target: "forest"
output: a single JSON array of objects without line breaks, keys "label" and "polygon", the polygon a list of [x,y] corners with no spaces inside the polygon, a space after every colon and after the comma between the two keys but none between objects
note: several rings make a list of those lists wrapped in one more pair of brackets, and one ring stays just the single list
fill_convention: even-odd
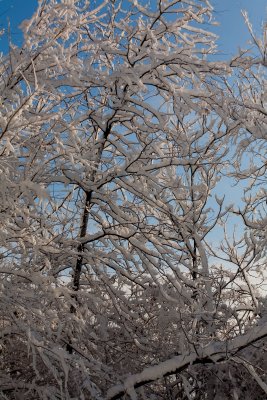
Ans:
[{"label": "forest", "polygon": [[23,42],[21,46],[10,44],[8,54],[1,54],[0,75],[0,400],[263,400],[267,398],[267,214],[267,121],[266,102],[267,29],[257,36],[247,14],[243,14],[251,39],[250,45],[229,59],[216,58],[216,18],[209,0],[156,0],[149,3],[142,0],[40,0],[32,17],[22,23]]}]

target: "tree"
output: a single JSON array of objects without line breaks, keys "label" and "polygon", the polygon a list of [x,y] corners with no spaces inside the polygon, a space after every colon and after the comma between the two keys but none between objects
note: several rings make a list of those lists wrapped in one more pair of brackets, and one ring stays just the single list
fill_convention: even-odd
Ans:
[{"label": "tree", "polygon": [[[217,184],[224,175],[242,178],[244,140],[242,135],[263,135],[265,120],[255,76],[255,59],[243,56],[229,62],[209,61],[215,49],[215,35],[205,29],[212,20],[212,9],[208,1],[163,1],[147,6],[137,1],[90,3],[86,1],[41,1],[32,19],[23,23],[24,43],[21,49],[12,46],[9,56],[2,59],[1,100],[1,188],[2,224],[1,251],[2,367],[1,388],[3,398],[63,399],[76,398],[92,399],[139,398],[213,398],[229,384],[228,377],[234,376],[228,394],[238,398],[241,378],[238,371],[251,374],[259,389],[250,384],[258,398],[266,394],[265,371],[256,371],[254,344],[263,348],[267,330],[265,299],[255,291],[260,284],[249,281],[250,270],[263,275],[265,243],[250,216],[252,200],[246,196],[245,212],[225,203],[224,199],[216,195]],[[227,224],[238,212],[244,224],[239,237],[227,237]],[[242,75],[238,82],[244,88],[243,78],[249,77],[248,92],[238,91],[229,84],[234,71]],[[228,382],[220,385],[209,377],[214,374]],[[256,129],[247,117],[247,110],[253,110]],[[234,140],[236,150],[233,164],[231,146]],[[13,355],[18,346],[22,351]]]}]

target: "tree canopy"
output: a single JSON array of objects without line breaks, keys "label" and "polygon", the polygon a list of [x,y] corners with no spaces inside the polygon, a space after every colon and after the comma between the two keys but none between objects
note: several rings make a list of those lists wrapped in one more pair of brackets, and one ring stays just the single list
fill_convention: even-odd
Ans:
[{"label": "tree canopy", "polygon": [[[0,340],[0,396],[4,399],[218,399],[265,399],[267,392],[266,337],[267,333],[266,272],[266,171],[267,165],[265,68],[266,64],[266,34],[257,38],[245,14],[254,46],[230,60],[216,61],[216,36],[209,27],[214,23],[212,5],[206,0],[160,0],[147,5],[141,0],[117,0],[96,2],[84,0],[43,0],[30,20],[23,22],[24,43],[21,48],[11,45],[9,54],[1,58],[0,99],[0,222],[0,288],[1,331]],[[242,194],[239,199],[224,194],[237,184]]]}]

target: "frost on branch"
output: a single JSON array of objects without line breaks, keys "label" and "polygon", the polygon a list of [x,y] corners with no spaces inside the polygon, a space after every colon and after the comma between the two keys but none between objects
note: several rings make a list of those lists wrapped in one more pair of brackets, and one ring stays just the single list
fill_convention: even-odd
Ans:
[{"label": "frost on branch", "polygon": [[[265,347],[266,303],[264,289],[266,253],[266,230],[264,178],[265,166],[265,118],[261,85],[262,74],[250,58],[240,56],[230,62],[214,62],[209,60],[216,48],[216,36],[207,29],[213,23],[212,8],[208,1],[161,1],[147,5],[138,1],[100,1],[41,1],[33,17],[22,24],[24,43],[22,47],[11,46],[9,55],[1,59],[0,98],[0,194],[1,252],[0,275],[1,344],[0,363],[3,374],[0,381],[0,397],[11,399],[21,395],[30,399],[95,399],[118,398],[126,393],[134,398],[176,398],[213,399],[216,393],[229,393],[230,398],[240,398],[242,383],[251,379],[246,392],[258,399],[264,394],[265,366],[263,362]],[[223,184],[231,186],[235,181],[245,180],[242,203],[226,195]],[[230,74],[238,76],[237,88],[231,86]],[[237,219],[241,229],[237,232],[232,228]],[[248,153],[252,161],[244,161]]]}]

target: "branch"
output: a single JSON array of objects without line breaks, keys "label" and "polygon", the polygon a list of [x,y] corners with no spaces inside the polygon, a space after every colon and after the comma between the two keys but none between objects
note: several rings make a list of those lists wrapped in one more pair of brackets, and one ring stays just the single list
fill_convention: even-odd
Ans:
[{"label": "branch", "polygon": [[235,338],[229,341],[221,342],[218,341],[211,344],[204,348],[200,348],[198,351],[185,355],[176,356],[159,364],[145,369],[140,373],[129,376],[125,381],[124,384],[120,384],[113,387],[107,392],[107,400],[113,400],[118,399],[126,393],[130,394],[135,389],[143,386],[156,380],[170,375],[179,373],[184,370],[190,365],[195,364],[202,364],[222,361],[228,359],[230,355],[234,355],[239,351],[245,348],[255,342],[267,336],[267,321],[264,324],[253,328],[249,333]]},{"label": "branch", "polygon": [[266,384],[257,373],[255,369],[252,364],[251,364],[245,360],[244,360],[237,358],[234,357],[233,359],[235,362],[243,364],[244,366],[250,374],[253,377],[264,392],[267,396],[267,386]]}]

